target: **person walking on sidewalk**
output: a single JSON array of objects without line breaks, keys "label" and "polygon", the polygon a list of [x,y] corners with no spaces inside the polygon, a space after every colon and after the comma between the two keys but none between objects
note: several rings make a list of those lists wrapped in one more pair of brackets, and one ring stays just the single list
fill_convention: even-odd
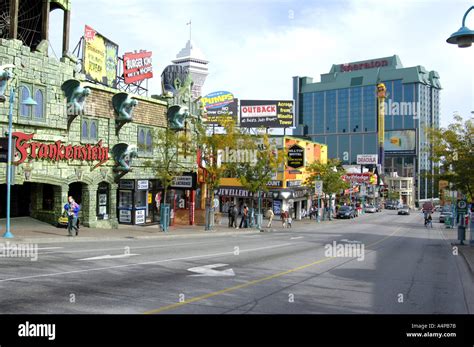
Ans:
[{"label": "person walking on sidewalk", "polygon": [[269,222],[268,223],[267,228],[270,228],[272,226],[272,222],[274,217],[274,213],[272,209],[273,208],[269,208],[267,211],[267,217],[269,218]]},{"label": "person walking on sidewalk", "polygon": [[75,201],[72,196],[68,196],[68,202],[64,205],[64,209],[66,210],[68,217],[68,230],[69,236],[74,236],[74,233],[77,237],[79,231],[78,228],[77,224],[78,220],[78,214],[80,210],[80,206]]},{"label": "person walking on sidewalk", "polygon": [[286,228],[286,222],[288,217],[288,213],[287,211],[283,211],[281,214],[282,227],[285,228]]},{"label": "person walking on sidewalk", "polygon": [[235,228],[237,227],[237,223],[236,220],[238,211],[237,210],[236,206],[232,203],[231,203],[228,210],[229,222],[229,228]]},{"label": "person walking on sidewalk", "polygon": [[246,205],[243,206],[242,214],[242,218],[240,223],[239,228],[242,228],[242,225],[244,228],[248,228],[248,209]]}]

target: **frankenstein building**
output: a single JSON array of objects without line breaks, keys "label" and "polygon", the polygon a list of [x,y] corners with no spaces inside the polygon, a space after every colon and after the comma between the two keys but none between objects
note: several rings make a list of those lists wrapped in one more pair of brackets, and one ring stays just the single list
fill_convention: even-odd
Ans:
[{"label": "frankenstein building", "polygon": [[[68,0],[25,1],[13,0],[1,2],[2,10],[11,15],[12,20],[5,24],[9,30],[0,32],[0,135],[3,145],[8,127],[10,105],[12,109],[14,163],[12,180],[11,217],[30,217],[56,225],[68,196],[72,195],[81,206],[80,221],[85,227],[116,228],[118,223],[142,224],[159,222],[159,211],[163,189],[152,162],[159,154],[157,140],[159,132],[169,127],[168,114],[171,105],[180,109],[174,102],[179,97],[153,98],[126,93],[96,81],[88,81],[85,74],[77,69],[77,59],[68,52],[70,5]],[[195,158],[188,156],[189,171],[174,180],[170,195],[173,222],[181,218],[183,223],[189,224],[190,212],[176,213],[174,210],[188,208],[191,194],[196,188]],[[48,20],[50,11],[59,9],[64,11],[63,57],[59,60],[48,56]],[[6,162],[0,162],[0,219],[6,216]],[[37,13],[40,20],[31,28],[33,35],[23,35],[18,19],[25,15],[25,10],[28,14]],[[187,119],[181,126],[191,129]],[[190,107],[190,113],[197,111]]]},{"label": "frankenstein building", "polygon": [[423,66],[403,67],[398,55],[344,64],[334,64],[329,72],[321,75],[321,82],[315,82],[309,77],[293,77],[293,94],[296,102],[297,126],[295,134],[309,136],[313,141],[328,144],[328,158],[338,158],[345,164],[356,164],[357,154],[378,154],[377,138],[378,114],[376,87],[378,83],[385,83],[387,95],[385,106],[385,149],[384,174],[391,174],[396,172],[398,176],[415,178],[415,200],[428,199],[437,196],[437,190],[432,180],[425,175],[435,171],[435,164],[429,160],[430,146],[429,138],[424,130],[428,127],[439,128],[439,96],[441,88],[438,72],[426,70]]}]

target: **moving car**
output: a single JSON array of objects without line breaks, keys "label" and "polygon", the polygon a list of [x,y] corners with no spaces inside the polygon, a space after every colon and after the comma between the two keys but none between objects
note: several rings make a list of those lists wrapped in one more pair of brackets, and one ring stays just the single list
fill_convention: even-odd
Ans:
[{"label": "moving car", "polygon": [[368,213],[375,213],[377,212],[377,208],[373,205],[367,205],[365,208],[365,212]]},{"label": "moving car", "polygon": [[410,209],[408,205],[401,205],[401,207],[399,207],[398,211],[398,215],[409,215],[410,213]]},{"label": "moving car", "polygon": [[350,206],[341,206],[338,211],[336,217],[338,219],[342,218],[346,218],[350,219],[355,218],[355,210]]}]

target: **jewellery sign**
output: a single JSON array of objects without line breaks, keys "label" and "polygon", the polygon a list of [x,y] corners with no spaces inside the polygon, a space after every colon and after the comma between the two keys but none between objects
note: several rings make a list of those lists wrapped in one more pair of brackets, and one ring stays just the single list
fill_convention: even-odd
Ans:
[{"label": "jewellery sign", "polygon": [[292,100],[285,101],[263,100],[241,100],[240,105],[240,127],[252,127],[259,128],[257,127],[276,128],[286,128],[294,126],[294,101]]},{"label": "jewellery sign", "polygon": [[11,134],[16,140],[16,149],[19,159],[12,164],[18,165],[21,164],[28,158],[35,159],[48,159],[54,161],[65,161],[76,160],[92,162],[97,161],[99,162],[92,168],[94,169],[105,163],[109,160],[109,147],[102,147],[102,139],[95,145],[88,144],[86,145],[78,145],[74,146],[70,144],[66,145],[59,140],[54,143],[50,144],[39,142],[35,142],[31,141],[35,134],[27,134],[20,132],[15,132]]}]

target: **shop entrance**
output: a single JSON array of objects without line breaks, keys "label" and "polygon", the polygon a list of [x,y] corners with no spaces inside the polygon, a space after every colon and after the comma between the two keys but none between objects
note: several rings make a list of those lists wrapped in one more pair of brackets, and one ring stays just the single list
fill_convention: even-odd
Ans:
[{"label": "shop entrance", "polygon": [[80,182],[74,182],[69,185],[68,197],[71,196],[73,197],[77,204],[82,205],[82,191],[84,184]]},{"label": "shop entrance", "polygon": [[[31,183],[26,183],[22,185],[15,185],[11,186],[10,215],[12,218],[17,217],[21,217],[30,216],[31,204]],[[0,218],[6,218],[6,209],[7,185],[3,183],[0,187],[0,197],[2,201],[0,203]]]}]

